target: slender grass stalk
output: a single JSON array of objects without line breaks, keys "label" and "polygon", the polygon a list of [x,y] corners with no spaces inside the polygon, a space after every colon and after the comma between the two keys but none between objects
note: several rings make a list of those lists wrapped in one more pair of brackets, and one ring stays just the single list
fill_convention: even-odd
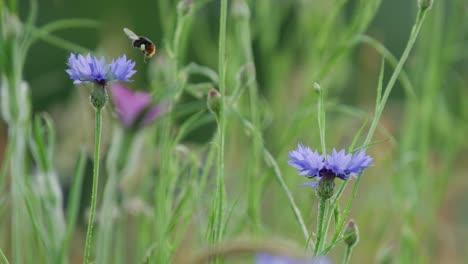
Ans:
[{"label": "slender grass stalk", "polygon": [[314,255],[316,255],[320,252],[323,242],[325,239],[326,234],[324,232],[324,224],[325,212],[327,207],[328,199],[324,199],[320,198],[319,203],[318,213],[317,220],[317,237],[315,246],[314,251]]},{"label": "slender grass stalk", "polygon": [[[417,15],[416,20],[413,26],[408,42],[404,51],[397,65],[394,70],[388,83],[386,86],[384,93],[380,101],[376,104],[375,115],[372,121],[370,128],[366,137],[362,145],[364,147],[368,146],[371,142],[387,100],[398,77],[403,68],[404,63],[405,63],[416,40],[423,23],[426,14],[429,9],[419,9]],[[353,188],[352,193],[346,207],[340,222],[337,225],[335,233],[331,242],[332,243],[337,240],[343,229],[344,225],[349,213],[351,206],[356,196],[357,190],[362,177],[360,175],[355,182]],[[346,181],[342,187],[344,189],[349,181]],[[339,201],[339,196],[337,196],[336,201]],[[322,252],[325,254],[328,252]],[[340,195],[343,193],[341,191]]]},{"label": "slender grass stalk", "polygon": [[[292,194],[283,178],[280,168],[274,157],[266,147],[266,146],[262,145],[263,153],[265,160],[273,169],[274,174],[282,189],[286,196],[297,221],[303,234],[307,244],[311,244],[314,248],[314,243],[311,239],[311,237],[303,219],[302,215],[296,203]],[[233,110],[234,112],[239,119],[241,119],[245,129],[250,132],[249,134],[254,136],[258,136],[258,133],[255,133],[255,128],[251,122],[247,120],[237,111]]]},{"label": "slender grass stalk", "polygon": [[418,9],[418,13],[416,19],[416,21],[413,27],[410,35],[409,40],[403,53],[387,85],[386,85],[384,93],[379,105],[376,105],[375,115],[370,128],[363,145],[366,145],[370,143],[374,134],[382,113],[385,107],[387,100],[398,77],[403,68],[403,64],[404,65],[416,40],[423,23],[426,13],[429,9]]},{"label": "slender grass stalk", "polygon": [[352,252],[354,247],[350,246],[346,246],[345,250],[345,254],[343,260],[343,264],[348,264],[351,257]]},{"label": "slender grass stalk", "polygon": [[85,173],[84,174],[86,163],[86,153],[83,147],[80,150],[79,157],[75,166],[72,187],[71,191],[70,191],[66,214],[67,225],[62,244],[61,259],[61,263],[68,263],[66,261],[69,251],[69,247],[75,228],[77,218],[79,210],[79,205],[81,192]]},{"label": "slender grass stalk", "polygon": [[326,116],[324,104],[324,91],[323,91],[318,83],[314,83],[314,87],[318,92],[319,93],[319,97],[317,107],[317,115],[319,130],[320,139],[322,151],[322,154],[325,155],[326,153],[326,148],[325,129],[326,123],[325,125],[326,120],[325,118]]},{"label": "slender grass stalk", "polygon": [[3,192],[3,187],[9,170],[10,162],[13,150],[13,146],[15,146],[9,141],[6,148],[5,155],[0,171],[0,192]]},{"label": "slender grass stalk", "polygon": [[7,258],[1,248],[0,249],[0,256],[4,264],[9,264],[9,262]]},{"label": "slender grass stalk", "polygon": [[91,206],[88,224],[85,247],[84,262],[86,264],[90,263],[89,259],[90,259],[92,239],[92,235],[93,231],[95,214],[97,200],[97,196],[99,175],[99,168],[100,146],[101,137],[102,119],[102,109],[96,108],[95,111],[95,147],[94,158],[93,179],[91,201]]},{"label": "slender grass stalk", "polygon": [[226,36],[227,10],[227,0],[222,0],[220,10],[220,25],[219,48],[219,59],[218,63],[219,79],[220,80],[219,85],[221,96],[218,124],[218,144],[217,167],[217,178],[216,183],[217,187],[217,191],[215,199],[215,211],[213,231],[213,242],[220,241],[224,232],[222,229],[223,228],[225,212],[226,194],[224,179],[224,156],[226,116],[225,112],[226,84],[226,66],[225,62]]}]

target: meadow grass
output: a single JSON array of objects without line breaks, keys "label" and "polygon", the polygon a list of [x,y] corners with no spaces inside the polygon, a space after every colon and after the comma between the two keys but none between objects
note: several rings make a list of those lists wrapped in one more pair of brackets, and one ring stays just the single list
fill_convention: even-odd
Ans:
[{"label": "meadow grass", "polygon": [[[337,1],[205,0],[157,1],[157,15],[152,17],[162,30],[162,39],[152,39],[157,45],[157,54],[146,64],[134,55],[138,71],[133,90],[146,90],[155,101],[168,105],[168,111],[149,124],[126,127],[119,120],[118,106],[111,97],[103,110],[96,108],[95,128],[76,119],[76,130],[86,130],[96,138],[91,142],[60,138],[60,125],[51,114],[33,112],[30,82],[25,76],[25,66],[36,62],[28,60],[29,49],[40,40],[66,52],[111,55],[100,49],[95,51],[61,37],[56,31],[86,28],[100,30],[103,21],[88,19],[69,18],[38,25],[40,2],[29,0],[27,16],[19,13],[17,0],[0,0],[0,53],[1,109],[7,140],[0,172],[0,259],[6,263],[250,263],[257,253],[266,253],[300,258],[326,255],[335,263],[435,263],[446,256],[447,241],[468,241],[448,232],[441,219],[442,210],[457,210],[447,206],[451,185],[464,170],[459,157],[466,149],[466,78],[466,6],[463,0],[435,1],[430,9],[427,0],[405,2],[403,6],[414,13],[411,29],[402,41],[402,54],[395,54],[373,33],[374,21],[385,14],[388,3],[380,0]],[[332,149],[346,149],[349,154],[365,150],[373,159],[373,166],[357,177],[344,181],[336,179],[332,197],[324,198],[319,188],[299,187],[307,180],[288,165],[288,153],[301,142],[322,154],[330,153]],[[95,83],[73,86],[71,80],[67,85],[77,94],[93,94]],[[358,244],[347,242],[356,234],[346,231],[351,217],[359,228]],[[59,162],[65,154],[74,158],[73,169],[64,170]],[[468,256],[450,251],[450,262],[462,263]],[[74,96],[83,115],[94,107]],[[80,146],[76,151],[60,147],[68,141]],[[139,53],[122,42],[126,54]],[[134,123],[142,122],[144,112]]]}]

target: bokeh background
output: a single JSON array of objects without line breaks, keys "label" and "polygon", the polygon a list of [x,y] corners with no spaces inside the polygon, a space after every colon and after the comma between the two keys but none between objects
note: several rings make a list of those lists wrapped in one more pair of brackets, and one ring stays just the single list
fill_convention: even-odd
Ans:
[{"label": "bokeh background", "polygon": [[[350,263],[465,263],[468,259],[468,161],[467,157],[468,107],[468,2],[464,0],[435,0],[412,52],[384,110],[374,142],[368,151],[374,158],[374,166],[366,171],[351,213],[360,230],[360,239]],[[229,2],[227,58],[228,64],[228,95],[232,90],[245,56],[238,39],[239,17],[249,14],[249,23],[256,78],[260,96],[258,108],[261,113],[263,140],[277,161],[309,227],[315,227],[317,199],[312,191],[298,186],[305,181],[287,163],[287,153],[301,141],[314,149],[320,146],[316,115],[316,95],[313,91],[313,82],[319,82],[327,94],[327,148],[347,148],[365,120],[373,116],[379,71],[382,64],[382,54],[375,47],[384,48],[396,58],[400,57],[406,45],[418,8],[416,0],[359,1],[271,0],[246,1],[250,9],[241,9],[235,0]],[[135,80],[129,87],[152,92],[156,98],[163,97],[167,88],[158,77],[168,64],[168,50],[176,29],[177,1],[165,0],[102,1],[40,0],[37,27],[62,18],[87,18],[97,21],[97,26],[61,30],[53,34],[72,43],[56,46],[52,40],[45,38],[34,43],[28,54],[24,68],[24,78],[30,86],[33,113],[47,112],[52,116],[57,132],[56,166],[66,198],[79,148],[84,145],[92,159],[93,129],[92,109],[87,104],[88,91],[74,86],[65,72],[67,58],[77,45],[109,58],[125,54],[137,62]],[[242,220],[247,206],[244,200],[251,145],[243,127],[233,117],[228,126],[226,153],[227,191],[229,202],[234,207],[227,237],[251,234],[249,220]],[[194,1],[197,5],[184,32],[179,52],[180,66],[191,62],[217,69],[220,1]],[[302,245],[301,235],[285,197],[266,163],[260,166],[261,236],[283,238]],[[124,26],[154,41],[159,51],[146,65],[141,53],[130,46],[130,41],[121,30]],[[173,109],[179,113],[173,127],[178,127],[192,114],[206,106],[204,100],[186,92]],[[190,148],[198,148],[211,142],[216,126],[212,119],[190,133],[181,144]],[[75,236],[71,259],[80,261],[87,217],[82,216]],[[83,216],[89,203],[92,176],[90,159],[84,181],[81,210]],[[108,110],[104,119],[104,151],[108,148],[114,115]],[[0,121],[0,161],[8,141],[7,125]],[[19,17],[25,19],[30,8],[26,0],[18,2]],[[331,252],[331,258],[339,263],[345,246],[339,245]],[[388,61],[385,65],[385,83],[394,69]],[[8,234],[8,221],[0,219],[1,233]],[[366,44],[365,35],[381,42],[381,46]],[[0,243],[1,248],[8,248],[7,236],[2,234]],[[146,250],[139,249],[134,257],[141,257]],[[156,133],[152,128],[147,134]],[[206,227],[193,225],[195,229]]]}]

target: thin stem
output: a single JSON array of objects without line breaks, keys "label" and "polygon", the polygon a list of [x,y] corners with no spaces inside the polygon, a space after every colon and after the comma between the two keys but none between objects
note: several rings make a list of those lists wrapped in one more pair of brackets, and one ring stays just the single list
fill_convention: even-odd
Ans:
[{"label": "thin stem", "polygon": [[[368,133],[364,142],[362,146],[367,146],[371,141],[376,129],[387,100],[396,81],[399,75],[403,68],[404,63],[405,63],[416,40],[423,23],[427,10],[423,10],[419,9],[416,20],[411,32],[410,37],[407,44],[405,49],[385,89],[384,95],[380,101],[376,106],[375,115]],[[355,182],[353,187],[352,194],[348,202],[340,222],[337,226],[334,236],[330,243],[333,244],[338,238],[343,228],[348,215],[352,204],[355,198],[357,191],[361,179],[360,175]],[[335,196],[334,201],[333,199],[334,204],[338,201],[344,189],[348,183],[347,180],[340,188],[338,195]],[[324,252],[325,254],[328,252]]]},{"label": "thin stem", "polygon": [[325,136],[325,110],[323,105],[324,97],[324,93],[323,91],[318,84],[315,84],[317,89],[319,90],[318,112],[318,122],[320,138],[321,144],[322,152],[325,156],[326,151]]},{"label": "thin stem", "polygon": [[324,237],[326,234],[325,235],[323,231],[324,223],[324,218],[327,205],[327,200],[325,199],[320,199],[319,204],[318,216],[317,221],[317,239],[314,251],[314,255],[317,255],[319,251],[320,253],[321,246],[323,243]]},{"label": "thin stem", "polygon": [[4,264],[9,264],[9,262],[3,251],[0,249],[0,256],[3,261]]},{"label": "thin stem", "polygon": [[101,138],[102,116],[102,109],[95,109],[95,148],[94,159],[93,180],[91,200],[91,207],[88,225],[86,240],[85,246],[85,250],[84,263],[87,264],[89,263],[90,252],[92,241],[92,235],[94,223],[95,212],[97,200],[98,183],[99,175],[99,165],[100,143]]},{"label": "thin stem", "polygon": [[352,251],[353,251],[353,247],[349,246],[346,246],[344,259],[343,260],[343,264],[348,264],[351,257]]},{"label": "thin stem", "polygon": [[385,107],[386,102],[395,83],[409,55],[416,40],[424,19],[427,10],[423,10],[419,9],[417,16],[417,19],[412,29],[410,37],[406,47],[385,89],[385,91],[379,105],[376,106],[375,116],[372,123],[363,145],[369,144],[374,134],[380,119],[380,117]]},{"label": "thin stem", "polygon": [[356,181],[353,187],[352,193],[350,199],[349,199],[346,207],[342,217],[341,216],[340,221],[338,224],[333,238],[331,241],[331,243],[332,243],[338,239],[340,233],[343,228],[348,215],[351,208],[351,206],[355,198],[357,191],[358,187],[362,177],[360,176],[359,176]]},{"label": "thin stem", "polygon": [[219,86],[221,95],[221,100],[219,117],[218,122],[219,129],[218,146],[219,144],[217,163],[218,175],[217,180],[218,199],[217,217],[216,226],[215,228],[217,233],[215,237],[215,241],[219,241],[223,233],[222,229],[225,204],[224,169],[224,156],[225,134],[225,99],[226,95],[225,88],[226,76],[225,59],[226,37],[227,6],[227,0],[222,0],[221,3],[220,27],[219,48],[219,65],[218,65],[220,80]]}]

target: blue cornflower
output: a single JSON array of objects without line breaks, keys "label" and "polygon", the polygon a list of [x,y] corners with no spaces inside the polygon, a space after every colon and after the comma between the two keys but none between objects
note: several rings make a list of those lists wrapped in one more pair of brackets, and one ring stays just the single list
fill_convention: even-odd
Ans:
[{"label": "blue cornflower", "polygon": [[289,159],[288,164],[299,170],[299,174],[305,176],[309,178],[320,177],[319,172],[324,166],[324,159],[323,155],[321,155],[316,151],[312,152],[310,148],[303,145],[299,144],[296,150],[289,152]]},{"label": "blue cornflower", "polygon": [[329,264],[331,263],[329,259],[325,257],[318,257],[306,259],[302,259],[302,260],[290,258],[291,257],[273,255],[265,253],[260,253],[255,256],[255,264]]},{"label": "blue cornflower", "polygon": [[89,54],[85,57],[80,54],[75,54],[71,53],[67,63],[69,67],[66,71],[69,75],[71,79],[73,79],[75,84],[86,82],[93,82],[102,86],[111,81],[123,81],[128,82],[130,77],[136,72],[133,68],[136,64],[130,60],[127,60],[125,55],[112,62],[111,64],[107,64],[104,57],[98,58]]},{"label": "blue cornflower", "polygon": [[[351,176],[356,176],[362,173],[364,169],[372,165],[372,158],[363,151],[357,152],[353,154],[349,153],[347,154],[344,149],[337,152],[334,148],[331,155],[319,155],[318,151],[312,152],[309,147],[299,144],[296,150],[290,152],[288,164],[299,170],[299,174],[311,178],[316,177],[319,181],[324,178],[332,180],[336,177],[346,181]],[[310,182],[302,185],[304,186],[312,186],[317,189],[318,183],[316,182]]]},{"label": "blue cornflower", "polygon": [[333,173],[333,175],[341,179],[346,180],[349,178],[349,165],[352,159],[352,154],[346,154],[345,150],[343,149],[338,152],[334,149],[333,149],[331,155],[327,155],[326,163],[325,167],[328,171]]},{"label": "blue cornflower", "polygon": [[131,60],[127,60],[126,55],[123,55],[116,60],[111,62],[110,67],[111,71],[112,79],[117,81],[130,82],[129,78],[137,71],[133,70],[134,67],[136,63]]},{"label": "blue cornflower", "polygon": [[363,170],[368,167],[372,166],[372,158],[366,154],[365,150],[362,151],[354,153],[348,168],[349,172],[351,176],[356,176],[362,173]]}]

